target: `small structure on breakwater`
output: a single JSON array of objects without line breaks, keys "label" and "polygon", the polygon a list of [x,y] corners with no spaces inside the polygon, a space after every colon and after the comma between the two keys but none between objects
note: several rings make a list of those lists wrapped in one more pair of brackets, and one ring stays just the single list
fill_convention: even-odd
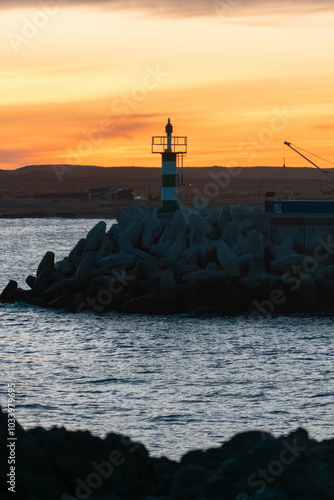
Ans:
[{"label": "small structure on breakwater", "polygon": [[94,199],[115,200],[134,200],[134,193],[132,189],[121,189],[111,185],[110,186],[101,188],[93,188],[88,190],[88,199],[90,200]]},{"label": "small structure on breakwater", "polygon": [[[107,232],[106,222],[99,222],[71,251],[64,259],[56,261],[53,251],[47,252],[38,266],[36,275],[27,277],[28,290],[20,289],[16,281],[10,281],[0,296],[1,303],[21,302],[52,308],[64,308],[72,312],[92,311],[96,312],[113,311],[154,314],[205,313],[232,314],[244,312],[267,313],[329,310],[334,304],[334,245],[330,237],[334,234],[334,223],[330,218],[328,224],[318,224],[308,234],[303,247],[298,231],[292,226],[278,226],[281,232],[277,231],[276,221],[284,222],[284,217],[261,213],[260,209],[242,206],[222,208],[216,212],[203,215],[183,209],[178,210],[171,216],[158,215],[156,208],[149,206],[143,210],[133,204],[127,212],[118,210],[115,222]],[[299,222],[307,233],[305,223]]]}]

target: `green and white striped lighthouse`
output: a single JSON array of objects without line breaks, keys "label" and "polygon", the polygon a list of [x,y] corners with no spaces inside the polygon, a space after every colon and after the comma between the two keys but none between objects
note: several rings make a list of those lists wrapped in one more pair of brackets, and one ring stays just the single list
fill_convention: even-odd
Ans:
[{"label": "green and white striped lighthouse", "polygon": [[[169,213],[175,212],[181,206],[181,199],[179,193],[179,185],[183,183],[183,155],[187,153],[187,137],[181,136],[172,136],[173,128],[169,117],[166,126],[166,136],[158,136],[152,137],[152,153],[160,153],[162,156],[162,177],[161,198],[162,204],[160,212]],[[179,172],[181,169],[181,182]]]}]

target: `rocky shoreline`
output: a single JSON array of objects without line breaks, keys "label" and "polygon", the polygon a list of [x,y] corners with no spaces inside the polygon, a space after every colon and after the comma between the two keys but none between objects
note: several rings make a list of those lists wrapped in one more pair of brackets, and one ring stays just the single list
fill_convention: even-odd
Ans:
[{"label": "rocky shoreline", "polygon": [[[28,289],[21,289],[15,281],[10,281],[0,296],[0,303],[22,302],[47,308],[65,309],[71,312],[91,311],[95,312],[116,311],[127,313],[164,314],[198,313],[203,314],[229,314],[248,313],[266,315],[276,312],[311,312],[332,311],[334,304],[334,249],[328,243],[311,252],[306,252],[299,248],[291,236],[287,237],[278,245],[271,242],[265,230],[256,229],[251,215],[261,209],[248,207],[224,207],[211,214],[204,206],[197,213],[182,209],[171,215],[158,214],[156,208],[150,206],[143,209],[131,204],[127,212],[121,209],[116,212],[116,222],[107,232],[106,223],[101,221],[89,231],[63,260],[56,261],[53,251],[47,252],[38,267],[36,275],[27,277]],[[241,221],[236,220],[234,214],[241,211],[247,216]]]},{"label": "rocky shoreline", "polygon": [[3,465],[0,470],[0,495],[1,499],[14,498],[22,500],[138,500],[332,500],[334,496],[334,439],[318,442],[309,438],[308,433],[300,428],[288,435],[275,438],[268,432],[252,431],[240,433],[216,448],[190,451],[177,462],[164,457],[152,458],[144,446],[118,434],[110,433],[103,440],[87,431],[69,431],[64,428],[55,427],[49,430],[40,427],[24,430],[16,421],[15,471],[11,478],[15,484],[15,494],[7,490],[10,485],[8,476],[7,415],[0,410],[0,458]]}]

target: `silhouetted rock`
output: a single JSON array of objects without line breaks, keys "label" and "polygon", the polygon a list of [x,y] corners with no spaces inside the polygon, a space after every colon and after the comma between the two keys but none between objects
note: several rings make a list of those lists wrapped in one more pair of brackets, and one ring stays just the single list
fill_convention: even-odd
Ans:
[{"label": "silhouetted rock", "polygon": [[45,290],[42,297],[45,302],[49,304],[50,302],[51,301],[60,296],[65,292],[71,290],[78,285],[78,279],[76,278],[67,278],[53,284],[48,288]]},{"label": "silhouetted rock", "polygon": [[9,302],[10,294],[15,290],[18,288],[18,284],[16,281],[12,280],[11,279],[2,292],[0,296],[0,302],[4,303]]},{"label": "silhouetted rock", "polygon": [[73,267],[72,266],[66,258],[61,261],[56,262],[55,265],[55,270],[61,274],[66,277],[69,277],[73,275],[74,271]]},{"label": "silhouetted rock", "polygon": [[32,289],[33,289],[36,279],[36,277],[31,275],[30,275],[26,278],[26,282],[28,286]]},{"label": "silhouetted rock", "polygon": [[67,260],[73,267],[75,270],[79,266],[82,255],[83,254],[86,242],[86,239],[80,239],[78,242],[69,254]]},{"label": "silhouetted rock", "polygon": [[54,270],[54,264],[55,256],[53,252],[49,251],[44,255],[38,267],[37,272],[37,276],[41,273],[43,269],[48,268],[51,270]]},{"label": "silhouetted rock", "polygon": [[95,225],[88,233],[86,239],[84,249],[84,251],[89,252],[93,252],[97,250],[100,246],[104,238],[106,229],[106,223],[102,221],[101,221]]},{"label": "silhouetted rock", "polygon": [[333,484],[334,470],[334,438],[319,442],[309,438],[305,430],[300,428],[288,435],[275,438],[269,433],[258,431],[241,432],[216,448],[189,451],[177,462],[164,457],[152,459],[144,446],[118,434],[111,433],[102,439],[86,431],[69,431],[63,428],[54,427],[49,430],[38,427],[26,431],[16,422],[16,435],[15,494],[8,491],[7,477],[8,435],[7,416],[0,409],[0,462],[5,465],[0,468],[0,497],[5,500],[14,497],[20,500],[68,500],[88,498],[92,500],[236,500],[264,499],[287,500],[332,500],[334,492]]}]

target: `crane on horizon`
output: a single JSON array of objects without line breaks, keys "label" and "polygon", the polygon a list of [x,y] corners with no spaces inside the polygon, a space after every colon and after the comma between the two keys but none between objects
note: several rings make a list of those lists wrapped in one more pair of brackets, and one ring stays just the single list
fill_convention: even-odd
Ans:
[{"label": "crane on horizon", "polygon": [[[284,145],[286,145],[306,160],[313,165],[322,172],[333,181],[334,181],[334,176],[333,176],[327,172],[327,171],[320,167],[312,161],[299,151],[298,150],[298,149],[319,158],[323,160],[325,160],[324,159],[305,150],[295,145],[292,145],[292,143],[286,141],[285,140]],[[329,163],[333,163],[328,160],[324,161],[329,161]],[[285,160],[284,162],[284,167],[285,165]]]}]

